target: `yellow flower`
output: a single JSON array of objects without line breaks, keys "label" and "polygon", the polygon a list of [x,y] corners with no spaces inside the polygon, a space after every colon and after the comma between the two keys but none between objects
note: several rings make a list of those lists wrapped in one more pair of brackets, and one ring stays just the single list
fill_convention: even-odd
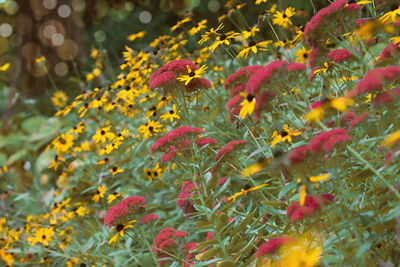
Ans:
[{"label": "yellow flower", "polygon": [[163,121],[169,119],[170,119],[171,122],[173,122],[174,118],[179,119],[181,118],[179,117],[181,116],[177,115],[177,112],[176,105],[174,104],[172,109],[168,111],[168,112],[161,116],[160,117]]},{"label": "yellow flower", "polygon": [[9,69],[10,65],[10,63],[6,63],[0,67],[0,71],[5,71]]},{"label": "yellow flower", "polygon": [[309,181],[315,183],[321,181],[323,181],[329,178],[330,176],[330,174],[320,174],[322,175],[314,176],[309,177]]},{"label": "yellow flower", "polygon": [[216,29],[212,28],[201,36],[203,37],[197,42],[201,45],[205,42],[209,40],[210,39],[212,35],[214,35],[218,34],[218,31],[222,29],[225,26],[221,23]]},{"label": "yellow flower", "polygon": [[145,124],[140,126],[139,125],[138,132],[141,133],[143,139],[145,139],[149,137],[154,135],[154,133],[161,132],[162,130],[162,126],[159,122],[150,120]]},{"label": "yellow flower", "polygon": [[158,178],[161,180],[162,180],[162,174],[163,176],[162,170],[159,166],[159,165],[158,161],[153,169],[150,169],[144,168],[144,171],[147,176],[148,180],[151,182],[153,179]]},{"label": "yellow flower", "polygon": [[242,96],[246,98],[241,102],[241,105],[242,107],[239,113],[239,116],[244,119],[248,114],[251,115],[255,109],[256,99],[253,95],[244,93],[241,93]]},{"label": "yellow flower", "polygon": [[322,119],[323,117],[324,112],[324,108],[322,107],[316,107],[318,108],[314,108],[305,115],[305,119],[309,121],[318,121]]},{"label": "yellow flower", "polygon": [[66,152],[73,146],[75,137],[71,134],[61,134],[59,137],[52,142],[53,144],[54,149],[56,150],[58,154],[62,154]]},{"label": "yellow flower", "polygon": [[206,28],[205,23],[206,25],[207,21],[208,20],[204,19],[198,23],[196,27],[193,27],[193,28],[189,30],[189,35],[192,36],[199,32],[201,29]]},{"label": "yellow flower", "polygon": [[347,110],[348,106],[352,105],[354,102],[352,99],[343,97],[337,97],[339,98],[335,98],[330,101],[330,105],[333,109],[334,108],[339,111],[343,112]]},{"label": "yellow flower", "polygon": [[260,29],[258,27],[254,26],[253,27],[248,29],[249,30],[242,31],[242,35],[244,39],[247,39],[251,37],[255,37],[255,33],[260,31]]},{"label": "yellow flower", "polygon": [[313,74],[318,76],[321,72],[326,72],[329,68],[330,67],[329,63],[325,62],[324,61],[324,66],[322,68],[318,69],[315,70]]},{"label": "yellow flower", "polygon": [[141,31],[141,32],[136,33],[129,36],[128,37],[127,39],[130,41],[133,41],[137,39],[142,38],[144,37],[146,33],[145,31]]},{"label": "yellow flower", "polygon": [[390,22],[395,22],[397,18],[397,16],[400,16],[400,5],[398,8],[388,12],[383,15],[379,18],[379,21],[384,24]]},{"label": "yellow flower", "polygon": [[309,56],[311,52],[311,50],[307,49],[303,46],[301,49],[297,50],[295,54],[296,58],[296,61],[300,63],[303,63],[307,61]]},{"label": "yellow flower", "polygon": [[185,18],[180,21],[178,21],[176,25],[172,26],[170,30],[173,32],[174,31],[179,27],[185,23],[189,22],[191,19],[190,17],[187,17]]},{"label": "yellow flower", "polygon": [[54,106],[58,107],[62,107],[65,106],[68,100],[68,98],[66,94],[63,91],[59,90],[60,91],[56,91],[51,98],[51,100]]},{"label": "yellow flower", "polygon": [[241,174],[243,177],[247,177],[251,175],[253,175],[261,171],[266,167],[267,167],[270,162],[270,159],[264,159],[260,160],[255,164],[249,166],[244,169],[241,173]]},{"label": "yellow flower", "polygon": [[52,162],[51,163],[48,167],[49,169],[53,168],[55,171],[59,168],[57,167],[62,163],[60,162],[65,162],[65,160],[62,156],[56,155],[54,159],[50,161]]},{"label": "yellow flower", "polygon": [[33,237],[28,237],[28,241],[30,242],[32,246],[34,245],[38,242],[42,243],[44,246],[48,246],[48,242],[51,242],[52,240],[52,236],[54,235],[54,231],[52,227],[48,228],[40,228],[36,229]]},{"label": "yellow flower", "polygon": [[286,141],[289,143],[293,142],[292,141],[292,137],[299,136],[301,133],[302,132],[298,130],[294,130],[294,132],[291,128],[290,129],[286,123],[282,128],[281,132],[279,134],[277,130],[273,133],[272,138],[274,138],[270,146],[271,148],[275,146],[277,143]]},{"label": "yellow flower", "polygon": [[47,59],[43,56],[41,57],[39,57],[35,59],[35,62],[38,64],[45,61]]},{"label": "yellow flower", "polygon": [[384,145],[387,149],[388,148],[394,145],[400,138],[400,130],[399,130],[395,132],[390,135],[386,136],[383,142],[383,147]]},{"label": "yellow flower", "polygon": [[190,67],[189,65],[186,66],[188,74],[180,75],[177,78],[177,80],[186,82],[185,83],[185,86],[189,84],[190,81],[195,78],[201,78],[203,73],[205,73],[205,71],[207,68],[208,67],[204,65],[198,69],[193,71]]},{"label": "yellow flower", "polygon": [[306,192],[306,185],[302,184],[304,185],[301,185],[300,190],[300,200],[299,202],[301,206],[303,206],[305,202]]},{"label": "yellow flower", "polygon": [[273,23],[281,26],[285,28],[288,28],[289,24],[292,25],[292,23],[290,19],[294,14],[295,16],[295,10],[293,7],[289,7],[283,12],[276,11],[275,15],[274,13]]},{"label": "yellow flower", "polygon": [[267,3],[268,0],[256,0],[255,3],[255,5],[260,5],[262,3]]},{"label": "yellow flower", "polygon": [[120,197],[121,197],[121,193],[113,192],[115,193],[110,194],[107,198],[107,203],[111,203],[112,202],[116,199]]},{"label": "yellow flower", "polygon": [[267,41],[263,41],[263,42],[256,43],[253,41],[249,42],[248,46],[241,50],[237,56],[237,58],[240,58],[244,56],[246,58],[247,58],[250,51],[257,55],[258,51],[265,51],[268,45],[269,44],[273,42],[270,40]]},{"label": "yellow flower", "polygon": [[121,173],[125,170],[117,166],[115,166],[109,169],[110,172],[113,176],[119,173]]},{"label": "yellow flower", "polygon": [[245,188],[250,186],[246,186],[243,190],[242,188],[241,191],[236,193],[232,196],[228,197],[228,201],[233,200],[233,202],[236,202],[237,197],[243,195],[247,194],[249,192],[257,190],[260,188],[267,186],[269,184],[263,184],[250,188]]},{"label": "yellow flower", "polygon": [[111,140],[115,138],[115,134],[111,132],[110,133],[111,126],[107,126],[109,127],[105,127],[97,129],[96,133],[92,138],[96,143],[100,143],[98,142],[104,143],[108,140]]},{"label": "yellow flower", "polygon": [[89,213],[89,210],[85,207],[83,206],[81,206],[75,211],[78,216],[83,216]]},{"label": "yellow flower", "polygon": [[113,244],[114,247],[115,245],[115,244],[117,241],[119,236],[124,237],[124,232],[126,229],[133,228],[132,224],[135,222],[136,222],[136,220],[132,220],[125,225],[121,224],[119,224],[113,229],[118,232],[110,239],[109,244]]},{"label": "yellow flower", "polygon": [[219,46],[224,44],[229,46],[230,44],[230,39],[232,39],[237,35],[239,35],[239,33],[228,33],[226,34],[222,34],[218,36],[216,41],[210,46],[207,48],[212,52]]},{"label": "yellow flower", "polygon": [[98,202],[101,198],[104,198],[104,194],[107,190],[107,188],[105,184],[101,185],[103,186],[98,186],[98,189],[96,193],[92,198],[92,199],[94,202]]},{"label": "yellow flower", "polygon": [[99,76],[100,75],[102,70],[99,68],[94,68],[92,72],[86,75],[86,81],[89,81]]},{"label": "yellow flower", "polygon": [[396,37],[393,37],[389,39],[394,43],[392,44],[396,45],[400,47],[400,36]]},{"label": "yellow flower", "polygon": [[278,255],[278,259],[273,266],[298,267],[312,267],[317,266],[320,258],[322,254],[322,247],[321,242],[312,238],[303,238],[295,242],[290,242],[282,246],[280,250]]}]

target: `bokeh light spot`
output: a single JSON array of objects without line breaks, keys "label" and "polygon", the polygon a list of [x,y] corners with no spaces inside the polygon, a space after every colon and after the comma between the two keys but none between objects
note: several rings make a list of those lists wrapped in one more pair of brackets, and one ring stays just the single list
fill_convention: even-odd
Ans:
[{"label": "bokeh light spot", "polygon": [[61,76],[66,76],[64,75],[68,74],[69,68],[68,70],[68,65],[64,62],[59,62],[55,65],[54,70],[56,74],[56,75]]},{"label": "bokeh light spot", "polygon": [[68,5],[64,4],[60,6],[59,5],[58,12],[59,16],[63,18],[66,18],[70,16],[71,14],[71,9]]},{"label": "bokeh light spot", "polygon": [[12,34],[13,30],[11,25],[7,23],[4,23],[0,25],[0,35],[3,37],[8,37]]},{"label": "bokeh light spot", "polygon": [[144,23],[142,24],[147,24],[151,22],[152,18],[152,16],[150,12],[148,11],[142,11],[141,13],[140,11],[139,18],[140,22]]}]

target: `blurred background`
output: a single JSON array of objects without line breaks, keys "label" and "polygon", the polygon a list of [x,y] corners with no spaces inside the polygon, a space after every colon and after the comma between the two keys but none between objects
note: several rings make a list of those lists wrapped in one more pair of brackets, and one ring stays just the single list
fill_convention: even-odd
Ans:
[{"label": "blurred background", "polygon": [[[122,62],[121,54],[127,45],[134,49],[144,49],[155,38],[161,35],[170,33],[170,28],[189,11],[196,22],[207,18],[207,25],[217,25],[217,17],[227,12],[229,8],[226,4],[230,1],[230,7],[246,3],[243,12],[249,25],[257,24],[257,15],[263,12],[262,6],[255,6],[251,1],[197,0],[7,0],[0,0],[0,68],[4,70],[0,72],[0,113],[2,120],[2,133],[7,132],[10,117],[14,119],[31,114],[53,115],[56,110],[50,100],[54,93],[61,89],[69,98],[96,84],[88,84],[87,75],[97,68],[104,70],[101,79],[114,80],[114,72]],[[313,10],[308,1],[299,0],[289,3],[301,12],[308,12]],[[131,44],[126,36],[146,30],[146,37]],[[326,0],[314,1],[318,8],[326,5]],[[286,5],[286,0],[277,0],[278,9]],[[60,101],[64,100],[61,94]],[[98,57],[102,58],[100,63]]]}]

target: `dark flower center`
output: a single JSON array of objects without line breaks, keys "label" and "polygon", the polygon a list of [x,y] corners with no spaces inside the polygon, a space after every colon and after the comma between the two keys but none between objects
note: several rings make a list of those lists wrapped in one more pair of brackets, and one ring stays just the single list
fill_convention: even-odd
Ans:
[{"label": "dark flower center", "polygon": [[81,263],[80,266],[81,267],[85,267],[88,266],[84,263]]},{"label": "dark flower center", "polygon": [[283,17],[283,18],[287,18],[287,16],[284,12]]},{"label": "dark flower center", "polygon": [[119,232],[124,229],[124,226],[122,224],[118,224],[116,227],[116,230]]},{"label": "dark flower center", "polygon": [[116,167],[114,167],[112,168],[113,172],[117,171],[118,168]]},{"label": "dark flower center", "polygon": [[255,41],[250,41],[249,43],[249,47],[251,47],[257,44],[256,43]]},{"label": "dark flower center", "polygon": [[304,53],[303,56],[304,58],[308,58],[309,54],[308,56],[308,53]]},{"label": "dark flower center", "polygon": [[190,78],[191,77],[194,77],[195,76],[195,72],[193,71],[192,71],[188,74]]},{"label": "dark flower center", "polygon": [[60,137],[59,140],[60,143],[62,144],[66,144],[66,140],[64,138]]},{"label": "dark flower center", "polygon": [[158,172],[156,171],[154,171],[153,174],[156,178],[158,176]]},{"label": "dark flower center", "polygon": [[287,136],[288,135],[290,134],[286,131],[284,130],[282,130],[280,135],[283,137]]},{"label": "dark flower center", "polygon": [[254,98],[254,96],[250,94],[248,94],[246,98],[248,102],[251,102]]},{"label": "dark flower center", "polygon": [[147,171],[147,175],[150,176],[152,175],[152,172],[151,171]]},{"label": "dark flower center", "polygon": [[99,194],[101,193],[98,191],[96,191],[97,196]]},{"label": "dark flower center", "polygon": [[149,111],[156,110],[156,108],[157,107],[153,106],[149,109]]},{"label": "dark flower center", "polygon": [[246,187],[242,188],[245,190],[248,190],[252,187],[248,184],[244,186]]},{"label": "dark flower center", "polygon": [[46,236],[44,235],[42,235],[42,239],[45,240],[46,238]]},{"label": "dark flower center", "polygon": [[169,114],[174,114],[174,110],[171,110],[170,109]]},{"label": "dark flower center", "polygon": [[163,101],[164,101],[168,98],[165,96],[164,96],[160,99]]},{"label": "dark flower center", "polygon": [[219,40],[222,41],[226,39],[228,37],[224,34],[222,34],[219,36]]},{"label": "dark flower center", "polygon": [[104,135],[105,133],[105,131],[103,129],[101,132],[101,135]]},{"label": "dark flower center", "polygon": [[151,126],[148,128],[150,132],[153,132],[154,128],[155,127]]}]

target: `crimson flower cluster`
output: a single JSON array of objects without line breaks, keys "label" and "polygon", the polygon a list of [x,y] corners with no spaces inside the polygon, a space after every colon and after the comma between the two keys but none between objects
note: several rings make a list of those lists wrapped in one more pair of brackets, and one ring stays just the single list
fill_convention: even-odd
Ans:
[{"label": "crimson flower cluster", "polygon": [[315,215],[315,212],[321,209],[321,207],[325,206],[329,204],[333,201],[335,197],[333,195],[326,193],[327,194],[322,194],[318,196],[306,196],[304,206],[300,205],[299,201],[294,202],[288,207],[287,212],[287,216],[290,218],[291,222],[299,221],[305,217],[307,217]]}]

